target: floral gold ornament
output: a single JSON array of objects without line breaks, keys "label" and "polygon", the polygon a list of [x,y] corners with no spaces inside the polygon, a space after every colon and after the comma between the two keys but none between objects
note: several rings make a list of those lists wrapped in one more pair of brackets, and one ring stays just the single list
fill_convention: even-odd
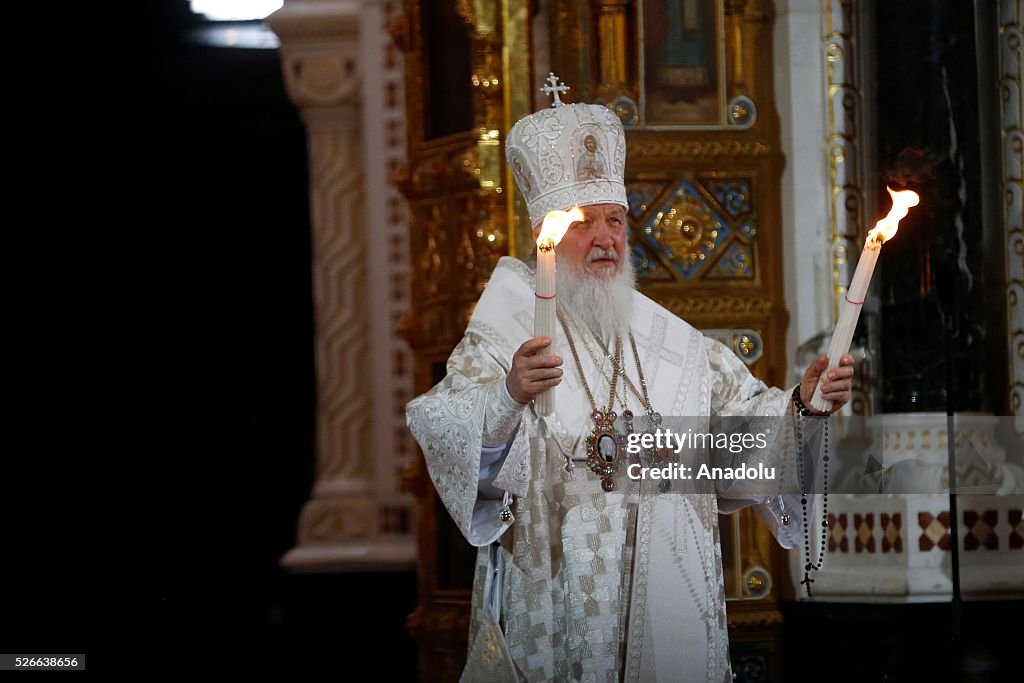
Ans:
[{"label": "floral gold ornament", "polygon": [[674,201],[658,218],[653,226],[661,243],[670,251],[672,258],[684,262],[694,263],[705,259],[707,253],[715,248],[718,236],[716,222],[705,207],[688,197],[681,197]]},{"label": "floral gold ornament", "polygon": [[756,117],[756,107],[753,101],[746,97],[741,96],[736,98],[729,104],[728,113],[730,123],[737,126],[747,127],[753,124]]}]

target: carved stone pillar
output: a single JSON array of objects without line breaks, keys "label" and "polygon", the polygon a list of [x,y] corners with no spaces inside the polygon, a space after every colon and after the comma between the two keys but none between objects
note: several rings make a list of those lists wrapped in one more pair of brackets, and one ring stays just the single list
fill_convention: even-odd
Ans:
[{"label": "carved stone pillar", "polygon": [[[373,81],[372,93],[385,93],[374,64],[367,64],[366,52],[380,54],[380,46],[368,46],[367,28],[381,3],[336,0],[288,2],[267,21],[280,38],[284,76],[288,94],[301,111],[308,133],[315,311],[315,355],[317,379],[316,483],[299,519],[297,546],[282,558],[282,564],[292,570],[330,570],[360,568],[413,567],[415,547],[408,518],[403,525],[390,518],[410,514],[397,493],[396,444],[392,443],[393,402],[387,368],[392,338],[384,324],[389,309],[377,307],[388,296],[378,277],[387,271],[388,199],[385,188],[375,187],[374,177],[383,180],[387,175],[373,164],[386,158],[386,150],[376,146],[373,157],[364,160],[363,147],[367,138],[363,115],[380,103],[363,101],[363,78]],[[384,36],[384,19],[371,24]],[[378,118],[372,127],[386,125]]]},{"label": "carved stone pillar", "polygon": [[792,317],[787,333],[787,358],[794,362],[786,382],[797,381],[810,360],[797,354],[800,345],[832,327],[832,234],[830,214],[831,192],[827,160],[822,158],[822,150],[826,149],[833,130],[826,127],[825,115],[827,99],[823,37],[823,5],[819,2],[776,3],[774,71],[783,150],[786,161],[781,181],[783,261],[787,270],[801,276],[785,278],[786,304]]}]

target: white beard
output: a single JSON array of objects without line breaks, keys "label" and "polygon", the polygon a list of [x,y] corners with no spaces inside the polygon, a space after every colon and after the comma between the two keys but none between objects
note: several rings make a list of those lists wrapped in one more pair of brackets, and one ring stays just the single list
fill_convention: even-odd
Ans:
[{"label": "white beard", "polygon": [[[607,344],[617,335],[628,337],[635,286],[635,276],[631,260],[627,255],[619,273],[603,277],[596,277],[586,272],[582,267],[572,263],[560,262],[556,274],[556,283],[559,309],[571,320],[591,331]],[[596,248],[587,257],[591,259],[609,253]]]}]

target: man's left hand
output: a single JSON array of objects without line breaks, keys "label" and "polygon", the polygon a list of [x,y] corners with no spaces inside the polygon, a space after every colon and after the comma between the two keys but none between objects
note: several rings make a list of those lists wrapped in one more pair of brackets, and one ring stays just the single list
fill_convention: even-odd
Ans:
[{"label": "man's left hand", "polygon": [[852,355],[846,354],[840,358],[840,365],[824,374],[828,366],[828,356],[824,355],[817,359],[805,372],[800,384],[800,395],[804,405],[810,407],[812,398],[818,382],[822,382],[821,390],[823,399],[832,401],[832,412],[836,412],[851,399],[852,391],[852,378],[854,374],[853,361]]}]

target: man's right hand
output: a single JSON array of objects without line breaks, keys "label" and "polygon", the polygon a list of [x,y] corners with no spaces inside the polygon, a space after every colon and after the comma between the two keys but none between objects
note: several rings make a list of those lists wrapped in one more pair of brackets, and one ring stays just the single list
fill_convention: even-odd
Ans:
[{"label": "man's right hand", "polygon": [[546,390],[560,384],[563,372],[560,366],[564,363],[561,357],[542,353],[551,343],[550,337],[538,337],[526,341],[514,354],[511,369],[506,378],[506,386],[512,398],[520,404],[526,404]]}]

